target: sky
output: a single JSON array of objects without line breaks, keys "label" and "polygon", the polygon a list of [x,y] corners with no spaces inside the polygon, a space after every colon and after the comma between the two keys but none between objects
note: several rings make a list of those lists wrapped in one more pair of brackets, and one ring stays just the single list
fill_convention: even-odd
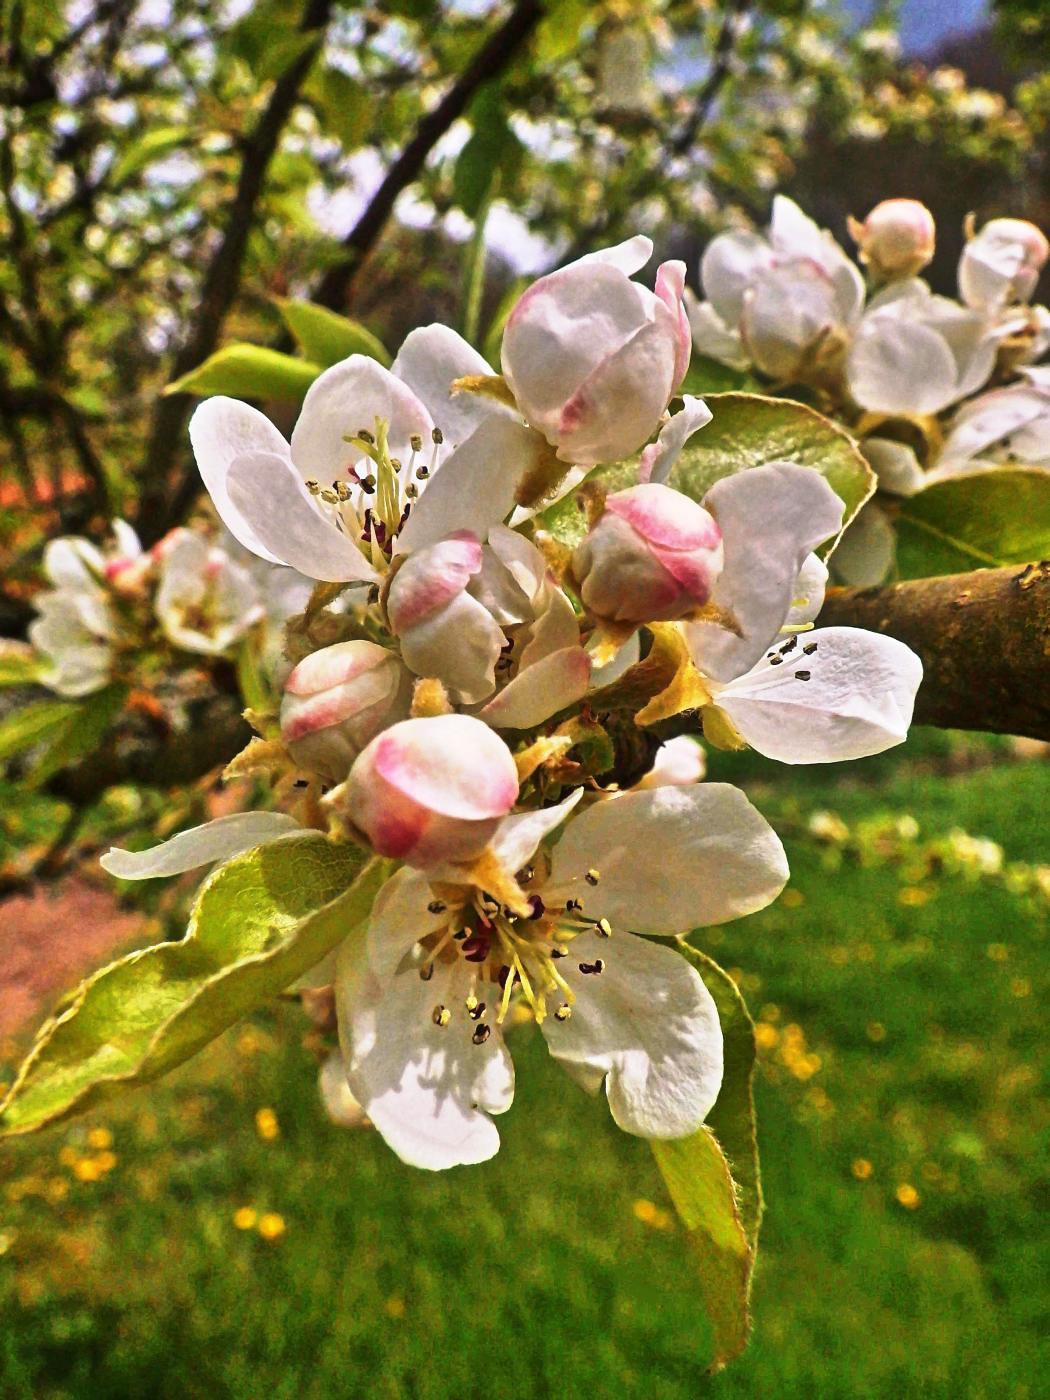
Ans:
[{"label": "sky", "polygon": [[[987,0],[903,0],[900,11],[900,33],[905,53],[922,55],[942,40],[956,33],[974,28],[986,17],[989,7]],[[860,20],[868,18],[875,8],[871,0],[846,0],[846,8]]]}]

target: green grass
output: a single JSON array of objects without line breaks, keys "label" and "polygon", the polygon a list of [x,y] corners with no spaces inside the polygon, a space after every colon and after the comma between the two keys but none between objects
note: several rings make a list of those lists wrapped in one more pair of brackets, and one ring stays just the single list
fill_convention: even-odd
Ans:
[{"label": "green grass", "polygon": [[[748,1353],[715,1379],[704,1378],[707,1344],[686,1243],[673,1222],[647,1147],[614,1131],[602,1103],[589,1100],[552,1066],[534,1031],[517,1032],[518,1095],[495,1163],[433,1177],[403,1168],[371,1133],[338,1133],[321,1120],[302,1020],[291,1006],[259,1015],[161,1085],[131,1097],[116,1111],[0,1150],[0,1393],[6,1399],[145,1397],[419,1397],[713,1397],[718,1400],[1039,1396],[1048,1367],[1047,1106],[1045,906],[1016,862],[1044,861],[1049,768],[1001,762],[952,776],[939,771],[948,749],[920,740],[903,759],[808,775],[787,796],[762,765],[717,764],[746,774],[760,804],[787,831],[794,878],[786,902],[698,940],[738,977],[759,1021],[763,1063],[757,1090],[767,1207],[754,1300],[756,1327]],[[958,827],[1004,846],[1007,873],[981,876],[952,869],[937,839]],[[805,831],[812,811],[833,808],[854,833],[846,844],[821,844]],[[232,1219],[240,1207],[281,1214],[286,1230],[271,1242]],[[265,1142],[254,1124],[259,1107],[275,1110],[281,1135]],[[919,838],[887,836],[887,824],[908,813],[920,823]],[[96,1181],[78,1181],[107,1165],[99,1127],[111,1130],[116,1163]]]}]

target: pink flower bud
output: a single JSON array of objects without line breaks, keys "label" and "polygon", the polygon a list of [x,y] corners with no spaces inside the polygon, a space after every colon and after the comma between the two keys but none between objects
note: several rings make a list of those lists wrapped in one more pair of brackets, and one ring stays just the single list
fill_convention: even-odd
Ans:
[{"label": "pink flower bud", "polygon": [[688,369],[692,337],[682,301],[685,267],[681,262],[666,262],[658,269],[653,292],[630,279],[651,255],[652,242],[641,237],[588,256],[537,281],[520,298],[507,321],[502,350],[502,369],[525,419],[545,436],[562,461],[586,465],[623,459],[641,447],[656,429],[669,400]]},{"label": "pink flower bud", "polygon": [[608,496],[603,514],[573,554],[572,569],[585,605],[594,616],[613,621],[640,623],[688,618],[706,603],[723,564],[722,534],[716,521],[707,510],[679,492],[657,483],[644,483]]},{"label": "pink flower bud", "polygon": [[407,714],[408,676],[396,655],[380,646],[366,640],[352,640],[328,646],[304,658],[288,676],[280,713],[282,738],[294,761],[332,783],[343,780],[363,747],[384,727]]},{"label": "pink flower bud", "polygon": [[887,281],[912,277],[928,265],[934,255],[936,230],[933,215],[921,202],[913,199],[896,198],[880,202],[870,212],[862,225],[850,220],[850,233],[858,245],[860,260],[869,265],[876,278]]},{"label": "pink flower bud", "polygon": [[346,786],[345,803],[350,820],[362,831],[377,852],[421,868],[448,862],[469,860],[480,854],[517,799],[519,783],[514,758],[504,742],[484,722],[469,716],[454,714],[403,721],[380,734],[364,749],[352,767]]}]

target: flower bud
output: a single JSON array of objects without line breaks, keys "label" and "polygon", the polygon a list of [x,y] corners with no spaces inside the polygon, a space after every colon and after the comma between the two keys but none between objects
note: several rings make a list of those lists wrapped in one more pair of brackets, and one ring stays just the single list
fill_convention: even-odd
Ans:
[{"label": "flower bud", "polygon": [[522,295],[509,316],[502,346],[502,369],[524,418],[546,438],[562,461],[584,465],[620,460],[639,449],[656,429],[670,399],[688,369],[691,346],[690,329],[682,301],[685,269],[681,262],[665,262],[657,271],[654,292],[631,280],[631,276],[651,255],[651,241],[638,237],[618,247],[597,252],[539,280]]},{"label": "flower bud", "polygon": [[573,554],[572,570],[585,606],[594,616],[610,621],[641,623],[689,618],[706,603],[723,564],[722,534],[716,521],[707,510],[679,492],[657,483],[645,483],[608,496],[603,513]]},{"label": "flower bud", "polygon": [[860,260],[871,268],[872,273],[882,282],[913,277],[929,264],[934,254],[936,230],[933,215],[921,202],[913,199],[896,198],[882,201],[871,210],[862,225],[851,219],[849,223],[850,232],[858,246]]},{"label": "flower bud", "polygon": [[1040,274],[1050,255],[1050,244],[1040,229],[1028,221],[1010,218],[999,218],[990,221],[968,239],[961,256],[958,273],[960,292],[967,305],[978,310],[994,311],[1012,303],[1028,301],[1034,293]]},{"label": "flower bud", "polygon": [[282,739],[295,762],[331,783],[343,780],[363,747],[384,727],[407,714],[407,675],[395,654],[366,640],[350,640],[323,648],[300,661],[287,678],[280,714]]},{"label": "flower bud", "polygon": [[518,777],[514,758],[504,742],[483,722],[470,716],[454,714],[406,720],[381,733],[363,750],[352,767],[345,789],[345,809],[354,825],[363,832],[377,852],[421,868],[453,861],[467,861],[481,854],[502,819],[512,808],[518,796]]}]

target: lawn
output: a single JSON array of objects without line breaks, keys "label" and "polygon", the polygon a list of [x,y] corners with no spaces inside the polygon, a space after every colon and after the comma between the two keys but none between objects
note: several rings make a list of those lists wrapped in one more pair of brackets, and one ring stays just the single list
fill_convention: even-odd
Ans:
[{"label": "lawn", "polygon": [[[314,1092],[316,1070],[299,1010],[283,1004],[235,1030],[164,1083],[129,1098],[112,1111],[0,1149],[0,1394],[7,1400],[131,1397],[419,1397],[688,1397],[953,1397],[1037,1398],[1048,1370],[1047,1249],[1046,951],[1045,814],[1050,804],[1050,765],[1015,761],[1002,744],[916,736],[908,751],[839,773],[813,770],[786,796],[766,765],[723,757],[715,772],[740,775],[787,839],[794,877],[773,910],[696,938],[737,977],[757,1018],[761,1068],[756,1088],[767,1208],[754,1296],[755,1338],[742,1360],[706,1379],[707,1338],[692,1281],[694,1267],[645,1145],[616,1133],[601,1101],[590,1101],[551,1064],[533,1029],[516,1032],[519,1091],[495,1163],[433,1177],[403,1168],[370,1132],[342,1133],[326,1126]],[[1005,854],[952,836],[953,828],[997,842]]]}]

